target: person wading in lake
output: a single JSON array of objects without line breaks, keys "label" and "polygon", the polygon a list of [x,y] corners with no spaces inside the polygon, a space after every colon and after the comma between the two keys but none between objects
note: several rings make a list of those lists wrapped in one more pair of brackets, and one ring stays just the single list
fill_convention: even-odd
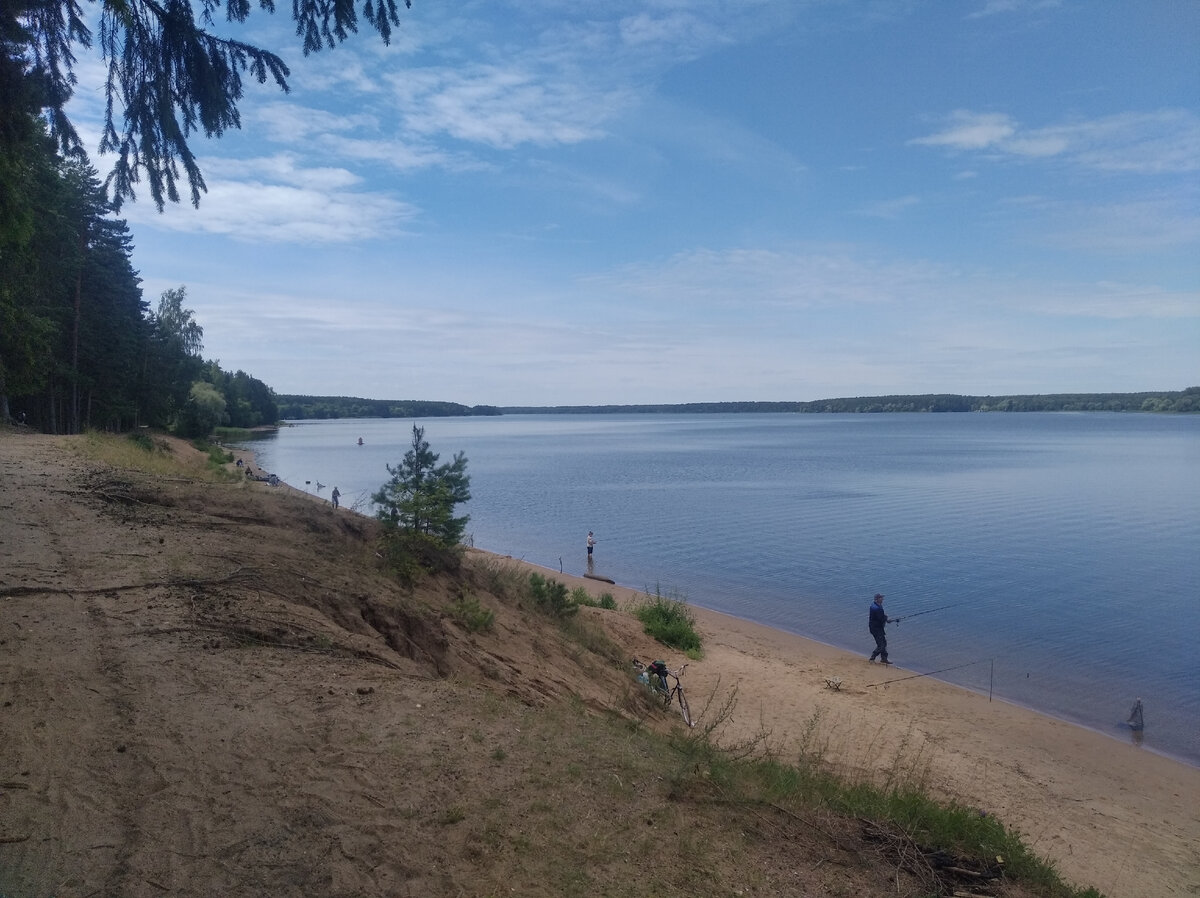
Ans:
[{"label": "person wading in lake", "polygon": [[587,564],[589,571],[593,568],[593,553],[595,542],[594,532],[589,530],[587,536],[586,542]]},{"label": "person wading in lake", "polygon": [[877,646],[870,656],[869,661],[874,662],[877,656],[884,665],[892,664],[888,659],[887,644],[885,633],[885,625],[895,620],[887,617],[883,607],[884,595],[876,594],[869,611],[869,631],[874,638]]}]

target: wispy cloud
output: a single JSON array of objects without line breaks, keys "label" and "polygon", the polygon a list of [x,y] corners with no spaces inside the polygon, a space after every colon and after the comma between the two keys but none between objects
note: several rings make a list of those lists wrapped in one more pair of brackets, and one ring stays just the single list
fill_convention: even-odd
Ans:
[{"label": "wispy cloud", "polygon": [[156,213],[152,204],[129,204],[125,210],[131,221],[166,230],[224,235],[237,240],[261,243],[335,244],[377,239],[398,233],[417,213],[414,207],[384,194],[358,190],[361,178],[345,169],[300,166],[290,154],[271,157],[235,161],[220,159],[201,160],[207,175],[208,190],[199,209],[169,204],[162,213]]},{"label": "wispy cloud", "polygon": [[[1084,206],[1077,204],[1055,208],[1053,218],[1049,221],[1047,241],[1049,245],[1098,253],[1144,254],[1200,247],[1200,207],[1195,191],[1185,195],[1151,196],[1127,201]],[[1199,265],[1193,261],[1192,272],[1196,271]]]},{"label": "wispy cloud", "polygon": [[920,204],[920,198],[914,195],[909,195],[886,200],[880,201],[864,207],[859,210],[859,214],[869,217],[893,220],[898,218],[908,209]]},{"label": "wispy cloud", "polygon": [[985,113],[957,110],[945,117],[942,128],[929,135],[909,140],[910,145],[938,147],[957,152],[981,152],[997,158],[1034,159],[1060,157],[1078,166],[1093,170],[1139,174],[1176,174],[1200,170],[1200,118],[1193,111],[1182,109],[1164,109],[1151,112],[1128,112],[1086,121],[1077,121],[1037,128],[1024,128],[1011,116],[1001,113]]},{"label": "wispy cloud", "polygon": [[525,143],[539,145],[572,144],[601,136],[603,122],[622,105],[620,92],[601,92],[570,81],[557,81],[517,66],[484,65],[457,69],[431,69],[394,78],[392,83],[405,131],[424,136],[444,134],[459,140],[507,150]]},{"label": "wispy cloud", "polygon": [[1061,0],[984,0],[981,8],[970,13],[967,18],[982,18],[1000,14],[1023,13],[1057,7],[1061,5]]},{"label": "wispy cloud", "polygon": [[909,144],[950,148],[954,150],[982,150],[996,146],[1012,137],[1017,131],[1017,125],[1010,116],[1000,113],[977,113],[964,110],[957,110],[947,115],[942,130],[925,137],[910,140]]}]

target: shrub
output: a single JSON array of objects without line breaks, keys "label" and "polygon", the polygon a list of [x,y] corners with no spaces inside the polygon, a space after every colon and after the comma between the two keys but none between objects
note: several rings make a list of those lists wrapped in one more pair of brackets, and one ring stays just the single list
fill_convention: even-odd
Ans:
[{"label": "shrub", "polygon": [[494,612],[481,606],[477,598],[471,594],[462,593],[452,606],[451,611],[452,617],[462,625],[468,632],[491,631],[494,624]]},{"label": "shrub", "polygon": [[695,628],[695,619],[682,596],[671,597],[663,596],[657,586],[653,595],[647,591],[633,609],[633,613],[642,623],[645,632],[666,646],[680,650],[692,658],[699,658],[702,640]]},{"label": "shrub", "polygon": [[577,605],[591,607],[599,607],[604,609],[613,610],[617,609],[617,604],[611,593],[604,593],[598,598],[592,596],[585,588],[580,586],[573,589],[570,594],[572,601]]},{"label": "shrub", "polygon": [[529,586],[530,596],[537,608],[543,612],[554,617],[566,617],[577,613],[579,605],[572,600],[565,585],[553,579],[548,580],[540,574],[534,573],[529,576]]}]

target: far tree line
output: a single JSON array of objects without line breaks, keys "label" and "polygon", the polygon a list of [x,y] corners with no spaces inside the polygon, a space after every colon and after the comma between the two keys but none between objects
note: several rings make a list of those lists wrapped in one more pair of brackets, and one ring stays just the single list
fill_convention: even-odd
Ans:
[{"label": "far tree line", "polygon": [[427,400],[378,400],[353,397],[296,395],[285,394],[277,396],[281,419],[300,420],[345,418],[414,418],[498,415],[501,411],[493,406],[468,406],[454,402]]},{"label": "far tree line", "polygon": [[501,414],[709,413],[898,413],[1081,411],[1104,411],[1177,413],[1200,412],[1200,385],[1182,390],[1127,393],[1077,393],[989,396],[946,394],[897,395],[827,399],[811,401],[757,401],[587,406],[508,406],[498,408]]}]

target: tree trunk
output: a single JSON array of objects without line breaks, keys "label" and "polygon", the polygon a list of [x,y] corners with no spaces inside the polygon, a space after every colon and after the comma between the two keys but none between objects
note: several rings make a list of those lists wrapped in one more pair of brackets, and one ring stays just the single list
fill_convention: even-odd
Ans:
[{"label": "tree trunk", "polygon": [[79,379],[78,359],[79,355],[79,335],[80,329],[83,257],[86,249],[86,231],[81,231],[78,238],[79,242],[80,262],[76,277],[74,304],[74,313],[72,343],[72,373],[71,418],[69,432],[77,434],[80,430]]}]

